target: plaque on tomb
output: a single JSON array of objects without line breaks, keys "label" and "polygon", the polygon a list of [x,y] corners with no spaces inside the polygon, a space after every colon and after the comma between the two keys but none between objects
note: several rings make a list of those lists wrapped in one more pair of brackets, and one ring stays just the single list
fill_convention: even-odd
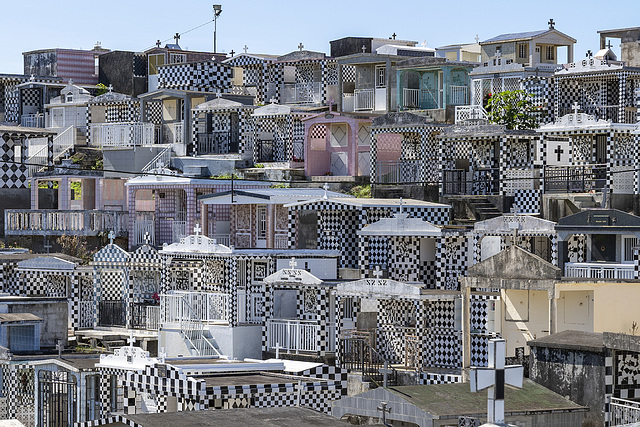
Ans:
[{"label": "plaque on tomb", "polygon": [[601,225],[606,226],[610,225],[610,216],[608,215],[593,215],[593,225]]}]

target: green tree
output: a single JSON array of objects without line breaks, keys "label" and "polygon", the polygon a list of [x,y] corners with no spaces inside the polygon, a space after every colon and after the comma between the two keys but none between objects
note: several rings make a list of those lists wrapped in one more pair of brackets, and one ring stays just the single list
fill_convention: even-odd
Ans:
[{"label": "green tree", "polygon": [[536,108],[532,101],[532,95],[520,90],[514,91],[506,91],[493,95],[489,100],[487,106],[489,120],[494,123],[506,125],[506,129],[535,129],[538,125],[538,120],[536,116]]}]

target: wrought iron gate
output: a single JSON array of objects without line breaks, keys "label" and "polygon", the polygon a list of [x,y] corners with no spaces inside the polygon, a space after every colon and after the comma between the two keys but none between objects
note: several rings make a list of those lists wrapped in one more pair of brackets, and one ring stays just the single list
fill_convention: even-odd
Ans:
[{"label": "wrought iron gate", "polygon": [[42,426],[57,427],[71,427],[76,420],[77,404],[76,394],[77,386],[77,380],[75,376],[63,371],[40,371],[38,375],[39,381],[38,391],[39,397],[38,424]]}]

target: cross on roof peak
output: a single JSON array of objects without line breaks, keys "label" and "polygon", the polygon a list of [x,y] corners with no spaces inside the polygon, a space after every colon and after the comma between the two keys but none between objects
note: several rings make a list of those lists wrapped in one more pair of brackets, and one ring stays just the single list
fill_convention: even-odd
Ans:
[{"label": "cross on roof peak", "polygon": [[161,41],[158,39],[156,42],[156,46],[159,47],[161,46]]},{"label": "cross on roof peak", "polygon": [[586,57],[589,58],[591,58],[593,55],[592,51],[589,49],[586,53]]},{"label": "cross on roof peak", "polygon": [[327,194],[329,187],[328,183],[326,181],[322,188],[324,189],[324,195],[323,197],[324,199],[328,199],[328,194]]},{"label": "cross on roof peak", "polygon": [[427,40],[423,40],[422,45],[421,43],[422,47],[427,47]]},{"label": "cross on roof peak", "polygon": [[270,100],[271,103],[274,104],[278,101],[277,100],[275,97],[272,97]]},{"label": "cross on roof peak", "polygon": [[158,354],[160,361],[160,363],[164,364],[167,354],[165,350],[165,347],[161,347],[161,349],[159,353]]},{"label": "cross on roof peak", "polygon": [[477,392],[485,389],[489,389],[488,396],[487,411],[487,423],[492,424],[504,424],[504,398],[505,384],[513,386],[518,388],[522,388],[524,368],[520,365],[505,366],[506,346],[506,341],[503,339],[490,339],[488,346],[488,367],[484,368],[478,367],[472,367],[471,370],[470,380],[471,392]]},{"label": "cross on roof peak", "polygon": [[381,270],[379,265],[376,265],[374,270],[373,272],[373,276],[378,280],[380,280],[383,274],[382,270]]},{"label": "cross on roof peak", "polygon": [[577,101],[572,105],[572,109],[573,109],[575,115],[577,115],[577,114],[580,109],[580,105]]},{"label": "cross on roof peak", "polygon": [[478,34],[476,34],[475,39],[476,44],[479,43],[479,38]]},{"label": "cross on roof peak", "polygon": [[301,41],[298,46],[299,51],[302,51],[304,47],[303,43]]},{"label": "cross on roof peak", "polygon": [[245,54],[246,54],[248,50],[248,47],[245,43],[245,46],[243,48]]},{"label": "cross on roof peak", "polygon": [[110,244],[113,244],[113,242],[115,238],[115,234],[113,230],[111,230],[108,235],[109,241],[110,239]]},{"label": "cross on roof peak", "polygon": [[129,347],[133,347],[133,345],[136,341],[135,336],[134,338],[133,333],[130,333],[129,338],[127,340],[128,345],[129,343]]},{"label": "cross on roof peak", "polygon": [[217,92],[216,95],[217,98],[221,98],[222,94],[222,92]]},{"label": "cross on roof peak", "polygon": [[395,40],[397,35],[396,35],[395,31],[392,35],[392,39]]},{"label": "cross on roof peak", "polygon": [[296,268],[298,264],[294,257],[293,256],[289,262],[289,265],[291,269],[296,269]]},{"label": "cross on roof peak", "polygon": [[200,233],[202,230],[199,223],[196,223],[194,227],[194,232],[196,235],[200,235]]},{"label": "cross on roof peak", "polygon": [[108,89],[108,90],[110,94],[113,90],[113,88],[112,84],[110,84],[107,89]]},{"label": "cross on roof peak", "polygon": [[230,52],[231,57],[233,57],[235,55],[235,51],[232,49]]},{"label": "cross on roof peak", "polygon": [[608,40],[608,41],[605,47],[608,47],[606,48],[611,49],[612,46],[611,41],[612,40]]},{"label": "cross on roof peak", "polygon": [[35,78],[34,74],[31,74],[29,80],[33,82],[34,80],[35,82]]},{"label": "cross on roof peak", "polygon": [[555,23],[553,19],[551,18],[548,22],[549,28],[550,30],[555,29]]},{"label": "cross on roof peak", "polygon": [[180,35],[180,34],[176,32],[176,33],[173,38],[174,38],[176,43],[177,45],[179,41],[181,36]]}]

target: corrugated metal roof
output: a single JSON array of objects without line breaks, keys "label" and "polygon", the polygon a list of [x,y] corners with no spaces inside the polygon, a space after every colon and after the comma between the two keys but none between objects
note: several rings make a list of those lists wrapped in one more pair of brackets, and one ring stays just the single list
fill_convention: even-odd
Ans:
[{"label": "corrugated metal roof", "polygon": [[532,38],[550,31],[551,30],[545,29],[547,30],[540,30],[528,32],[516,33],[511,33],[499,35],[493,38],[486,40],[480,43],[486,43],[503,41],[521,39],[525,39]]}]

